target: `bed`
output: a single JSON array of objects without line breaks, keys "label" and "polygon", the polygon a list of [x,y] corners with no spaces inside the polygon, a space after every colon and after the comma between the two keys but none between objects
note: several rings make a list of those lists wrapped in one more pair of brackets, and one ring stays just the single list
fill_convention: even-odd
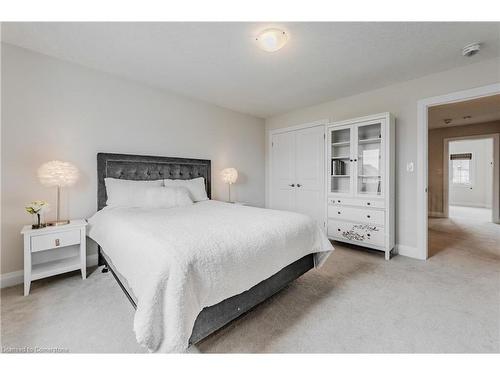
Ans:
[{"label": "bed", "polygon": [[[195,344],[273,295],[312,268],[321,264],[333,248],[322,231],[305,216],[286,212],[241,206],[214,201],[196,203],[189,207],[155,211],[106,208],[107,195],[105,177],[129,180],[191,179],[203,176],[207,195],[211,199],[211,160],[100,153],[97,157],[98,187],[98,212],[90,220],[89,236],[98,243],[98,262],[105,272],[109,269],[136,311],[134,327],[138,341],[151,351],[170,352],[183,352],[188,345]],[[282,234],[264,241],[264,233],[283,223],[279,228]],[[176,250],[167,257],[163,247]],[[177,270],[177,260],[183,264],[182,272]],[[244,257],[246,264],[239,264],[238,256]],[[269,259],[266,254],[262,246],[269,246]],[[254,246],[248,252],[244,248],[248,244]],[[182,293],[171,292],[176,288],[182,289]],[[247,271],[241,272],[249,265],[254,265]],[[195,223],[193,229],[188,229],[191,222]],[[230,235],[231,240],[221,240]],[[198,249],[190,254],[191,248]]]}]

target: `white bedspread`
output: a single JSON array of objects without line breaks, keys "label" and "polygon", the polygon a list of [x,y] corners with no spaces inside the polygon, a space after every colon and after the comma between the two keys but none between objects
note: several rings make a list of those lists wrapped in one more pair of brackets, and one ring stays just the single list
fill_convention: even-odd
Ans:
[{"label": "white bedspread", "polygon": [[205,308],[249,289],[305,255],[315,252],[315,267],[320,266],[333,248],[320,227],[310,218],[304,215],[289,212],[243,206],[215,201],[205,201],[188,206],[164,209],[106,208],[96,213],[89,221],[89,236],[101,245],[119,273],[124,276],[138,300],[134,323],[134,329],[138,342],[152,351],[179,352],[186,350],[197,315]]}]

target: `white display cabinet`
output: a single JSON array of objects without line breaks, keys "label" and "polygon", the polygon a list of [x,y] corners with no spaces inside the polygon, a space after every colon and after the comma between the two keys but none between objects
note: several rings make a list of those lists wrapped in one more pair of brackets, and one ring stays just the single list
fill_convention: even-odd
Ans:
[{"label": "white display cabinet", "polygon": [[359,245],[383,251],[388,260],[394,247],[395,199],[395,119],[390,113],[385,113],[329,124],[327,128],[327,164],[328,176],[327,180],[328,236],[332,239]]}]

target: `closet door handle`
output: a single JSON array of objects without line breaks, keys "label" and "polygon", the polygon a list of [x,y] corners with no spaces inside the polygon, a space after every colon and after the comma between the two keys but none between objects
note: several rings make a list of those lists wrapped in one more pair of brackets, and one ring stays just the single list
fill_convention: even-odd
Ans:
[{"label": "closet door handle", "polygon": [[297,187],[301,187],[302,185],[301,184],[297,184]]},{"label": "closet door handle", "polygon": [[289,184],[290,187],[295,187],[295,184]]}]

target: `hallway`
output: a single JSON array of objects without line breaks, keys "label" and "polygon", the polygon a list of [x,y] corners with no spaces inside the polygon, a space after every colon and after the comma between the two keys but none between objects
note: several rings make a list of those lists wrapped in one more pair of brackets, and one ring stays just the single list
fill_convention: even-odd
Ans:
[{"label": "hallway", "polygon": [[475,221],[480,222],[491,222],[492,218],[492,209],[474,207],[470,207],[454,205],[449,205],[449,217],[452,219],[466,219]]},{"label": "hallway", "polygon": [[488,223],[485,219],[486,213],[480,210],[488,211],[490,210],[474,208],[466,208],[455,206],[450,206],[450,218],[429,218],[429,258],[439,253],[446,256],[439,258],[445,261],[447,256],[462,256],[467,257],[472,256],[498,262],[500,268],[500,225],[491,222],[491,216]]}]

